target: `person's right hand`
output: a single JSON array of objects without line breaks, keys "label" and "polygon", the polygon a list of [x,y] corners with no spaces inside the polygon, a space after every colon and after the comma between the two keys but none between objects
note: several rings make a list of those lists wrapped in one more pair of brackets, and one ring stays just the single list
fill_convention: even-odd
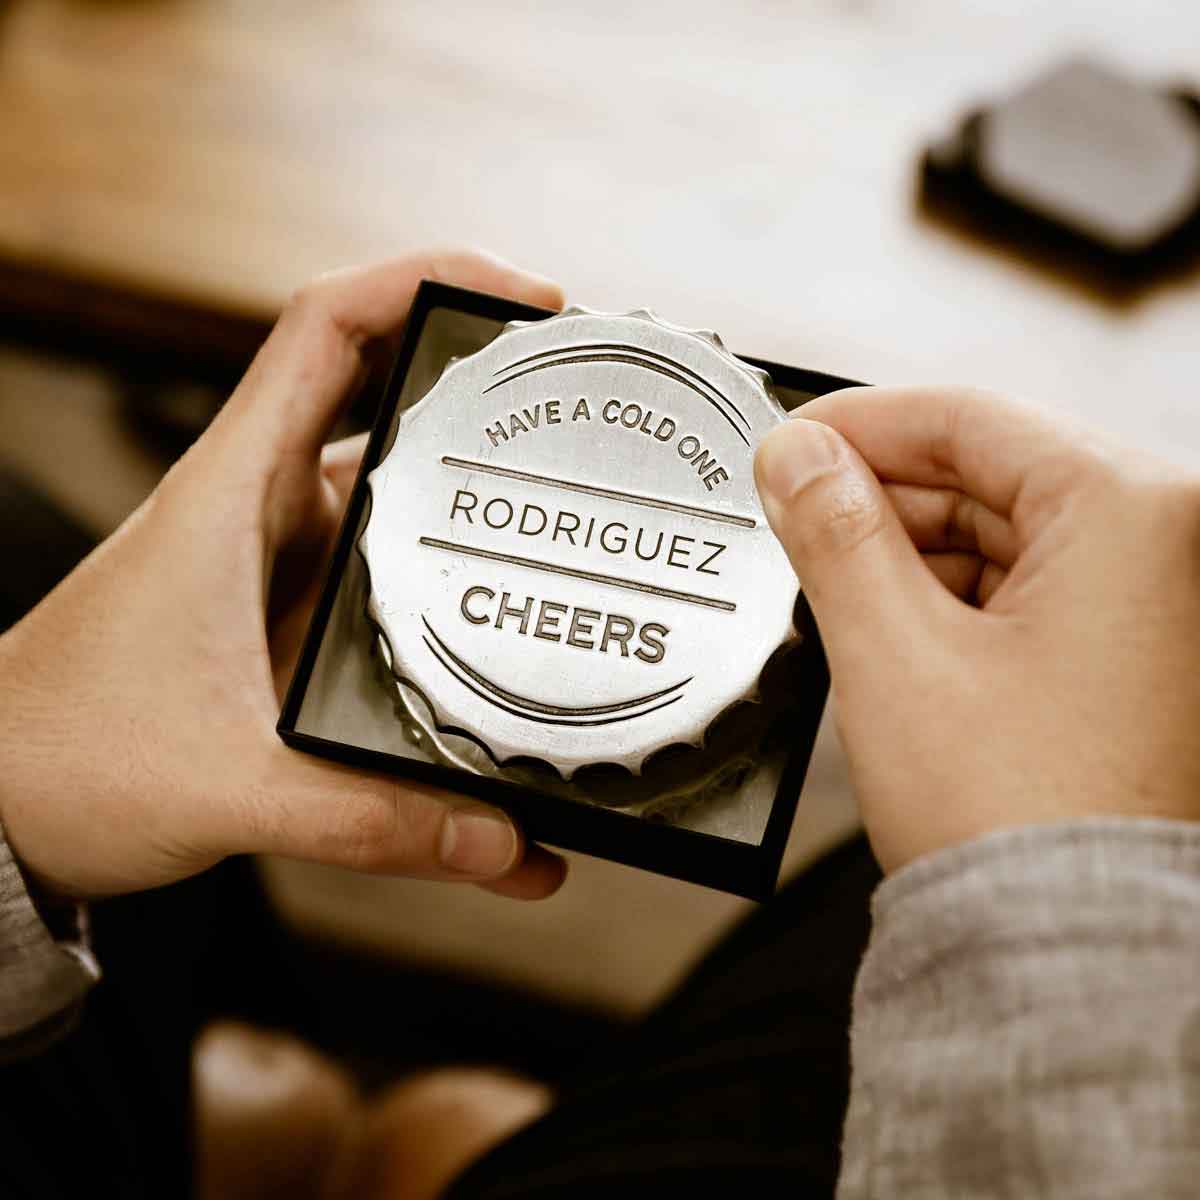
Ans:
[{"label": "person's right hand", "polygon": [[924,854],[1000,828],[1098,815],[1200,818],[1200,479],[1177,468],[991,396],[971,392],[862,388],[819,397],[762,443],[755,470],[768,518],[791,559],[817,620],[830,662],[838,719],[867,830],[884,870],[891,871]]}]

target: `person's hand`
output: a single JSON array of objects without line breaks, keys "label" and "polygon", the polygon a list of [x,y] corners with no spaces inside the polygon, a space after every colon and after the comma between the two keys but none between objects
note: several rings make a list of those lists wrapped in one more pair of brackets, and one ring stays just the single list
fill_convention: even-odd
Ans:
[{"label": "person's hand", "polygon": [[1099,815],[1200,818],[1200,480],[1168,465],[996,398],[966,391],[850,389],[814,400],[762,443],[755,471],[768,518],[787,551],[813,610],[829,657],[839,724],[868,833],[886,871],[924,854],[1002,827]]},{"label": "person's hand", "polygon": [[444,253],[331,275],[298,292],[221,414],[137,512],[25,619],[0,639],[0,819],[15,854],[37,883],[60,896],[85,897],[141,889],[189,875],[234,852],[268,852],[383,872],[451,880],[488,881],[493,890],[525,898],[550,894],[563,879],[562,860],[537,847],[526,847],[509,818],[480,804],[462,804],[430,787],[343,768],[284,747],[274,732],[280,693],[288,680],[362,449],[362,442],[322,447],[365,373],[369,353],[399,334],[419,279],[429,277],[556,308],[562,301],[557,286],[474,253]]}]

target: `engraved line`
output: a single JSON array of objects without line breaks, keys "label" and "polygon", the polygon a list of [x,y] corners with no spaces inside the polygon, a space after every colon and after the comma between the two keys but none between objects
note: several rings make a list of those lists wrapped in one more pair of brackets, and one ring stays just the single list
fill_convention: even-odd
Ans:
[{"label": "engraved line", "polygon": [[[591,362],[614,362],[637,366],[653,371],[684,385],[701,397],[719,412],[748,446],[749,441],[718,401],[699,386],[684,376],[682,371],[692,375],[734,411],[740,421],[749,429],[749,423],[737,407],[712,385],[681,365],[664,356],[651,354],[636,347],[628,347],[629,353],[617,353],[609,352],[597,354],[584,353],[589,347],[566,347],[558,358],[531,366],[509,375],[484,389],[483,394],[525,375],[554,366]],[[669,366],[658,365],[651,361],[645,361],[646,356],[658,359]],[[518,364],[511,364],[507,371]]]},{"label": "engraved line", "polygon": [[575,728],[601,726],[622,722],[657,711],[670,705],[682,698],[678,695],[648,709],[644,709],[637,712],[610,717],[585,720],[560,719],[534,716],[503,704],[462,678],[441,656],[437,649],[428,638],[423,638],[425,643],[439,663],[463,686],[487,702],[511,715],[539,723],[550,725],[561,725]]},{"label": "engraved line", "polygon": [[625,501],[643,506],[752,529],[757,527],[755,519],[642,495],[570,481],[472,460],[443,455],[441,462],[449,467],[478,472],[603,498]]},{"label": "engraved line", "polygon": [[546,715],[573,717],[603,715],[633,708],[659,699],[685,686],[694,677],[689,677],[671,686],[652,693],[625,701],[605,705],[587,706],[556,706],[533,700],[501,687],[456,654],[437,633],[428,620],[422,614],[422,621],[431,636],[446,655],[478,684],[507,702]]},{"label": "engraved line", "polygon": [[712,406],[726,421],[742,441],[749,447],[749,439],[728,414],[717,402],[697,385],[683,376],[663,366],[629,355],[606,354],[602,355],[579,355],[546,362],[527,367],[483,389],[481,396],[522,376],[557,366],[588,362],[615,362],[637,366],[664,376],[690,389]]},{"label": "engraved line", "polygon": [[684,364],[663,354],[630,344],[616,343],[596,343],[569,346],[543,351],[515,361],[492,373],[496,377],[516,367],[557,355],[583,353],[591,351],[618,351],[635,353],[671,365],[678,371],[687,375],[709,389],[730,407],[748,431],[751,425],[735,403],[709,380]]},{"label": "engraved line", "polygon": [[424,546],[575,578],[728,612],[736,612],[736,603],[656,586],[605,574],[556,565],[533,559],[491,551],[422,536],[418,542]]}]

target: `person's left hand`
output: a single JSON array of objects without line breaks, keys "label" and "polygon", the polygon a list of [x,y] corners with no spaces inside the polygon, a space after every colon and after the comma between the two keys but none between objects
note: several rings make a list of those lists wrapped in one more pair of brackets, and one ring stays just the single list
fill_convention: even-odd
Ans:
[{"label": "person's left hand", "polygon": [[22,866],[40,885],[64,897],[89,897],[147,888],[192,874],[235,852],[267,852],[382,872],[449,880],[485,881],[495,892],[531,898],[550,894],[563,879],[563,860],[525,842],[506,815],[419,784],[355,771],[287,749],[274,733],[280,694],[290,675],[362,449],[361,441],[324,446],[339,416],[365,375],[369,350],[399,334],[419,279],[433,278],[554,308],[562,304],[558,287],[483,255],[447,252],[331,275],[298,292],[221,414],[135,514],[27,617],[0,639],[0,821]]}]

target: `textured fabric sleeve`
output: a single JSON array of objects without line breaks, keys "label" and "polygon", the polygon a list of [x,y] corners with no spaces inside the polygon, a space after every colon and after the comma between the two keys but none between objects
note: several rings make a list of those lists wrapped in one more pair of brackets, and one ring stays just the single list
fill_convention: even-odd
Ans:
[{"label": "textured fabric sleeve", "polygon": [[37,1053],[71,1027],[82,999],[101,973],[88,944],[86,910],[81,907],[63,913],[62,928],[51,932],[32,900],[0,827],[0,1063]]},{"label": "textured fabric sleeve", "polygon": [[996,833],[917,862],[883,883],[874,897],[874,931],[856,983],[852,1029],[852,1086],[844,1136],[839,1199],[1051,1196],[1063,1200],[1154,1195],[1159,1200],[1196,1196],[1200,1183],[1200,825],[1162,820],[1099,819]]}]

